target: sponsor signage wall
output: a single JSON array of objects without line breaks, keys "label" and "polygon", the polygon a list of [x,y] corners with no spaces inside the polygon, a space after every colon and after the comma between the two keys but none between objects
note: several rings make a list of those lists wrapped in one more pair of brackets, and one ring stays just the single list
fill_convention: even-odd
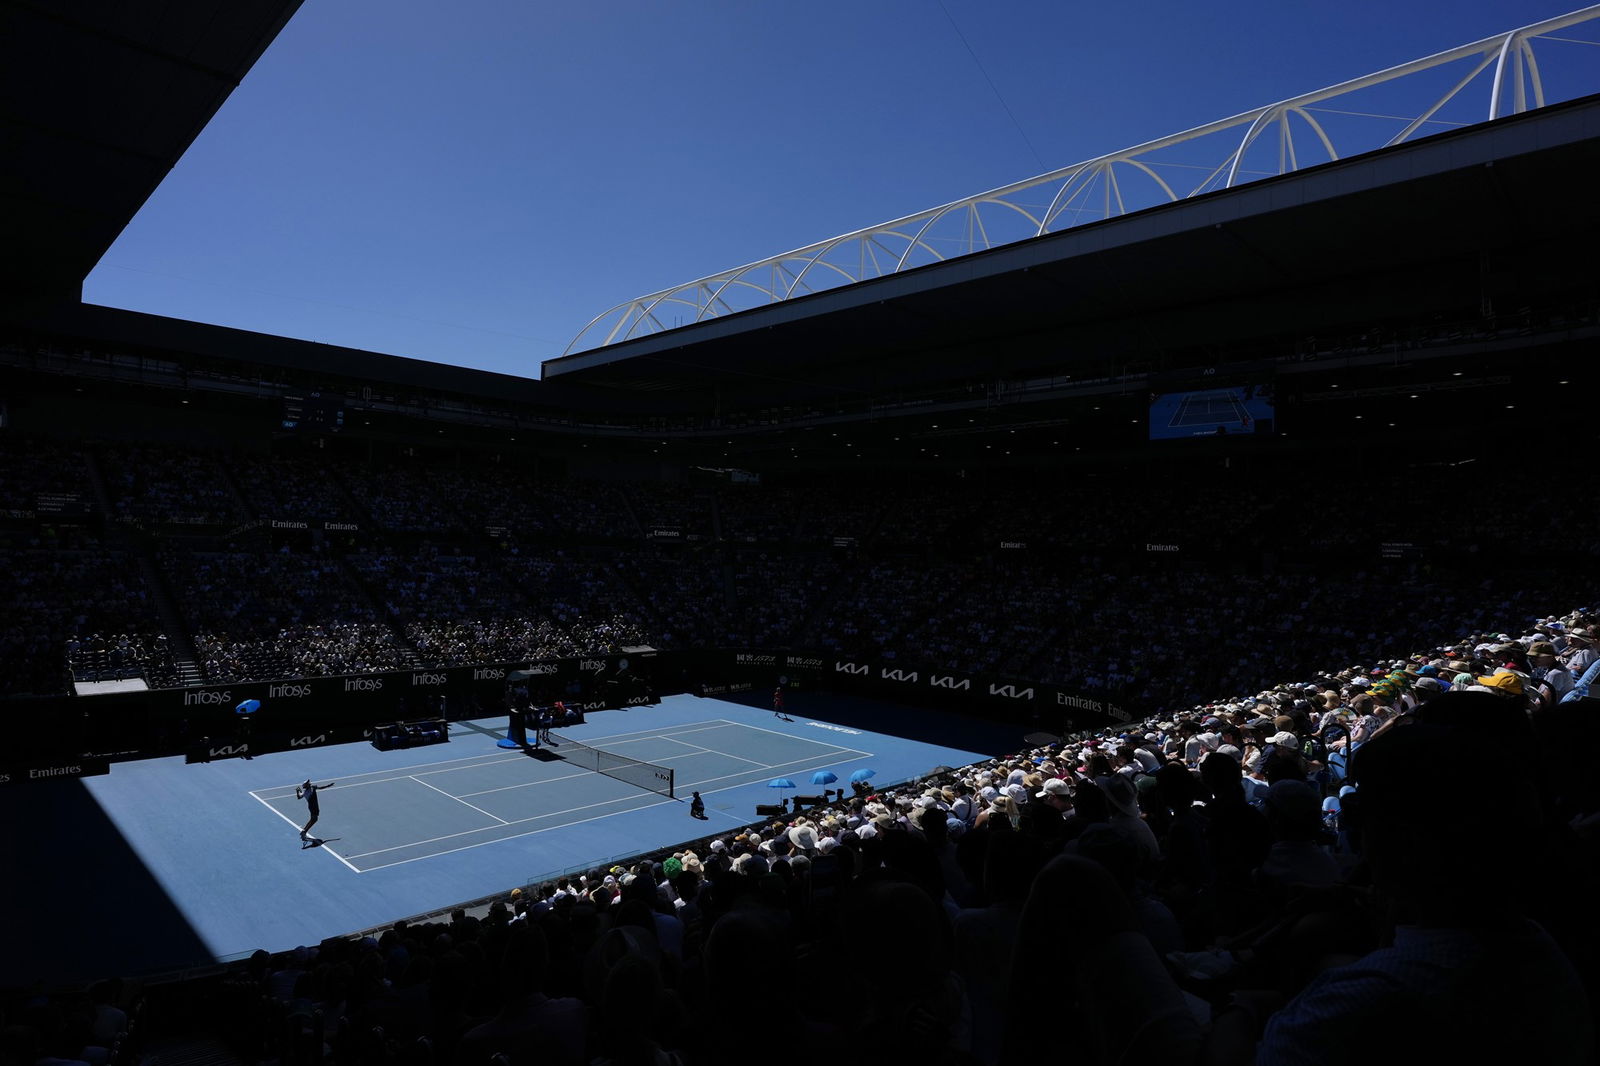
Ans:
[{"label": "sponsor signage wall", "polygon": [[361,529],[359,523],[346,521],[283,519],[269,519],[267,523],[270,529],[287,530],[316,530],[346,532],[357,532]]},{"label": "sponsor signage wall", "polygon": [[109,761],[104,757],[85,756],[77,758],[0,765],[0,786],[41,781],[104,775],[109,773]]},{"label": "sponsor signage wall", "polygon": [[[892,662],[841,659],[836,657],[739,650],[724,653],[726,666],[738,678],[755,677],[754,688],[772,684],[779,676],[804,679],[809,685],[861,692],[911,703],[933,704],[1027,720],[1035,717],[1071,730],[1088,729],[1133,718],[1132,713],[1111,701],[1034,680],[967,674],[924,663]],[[701,676],[721,681],[713,665],[701,665]],[[700,687],[704,695],[714,695],[710,680]]]},{"label": "sponsor signage wall", "polygon": [[1131,712],[1104,698],[1087,696],[1055,685],[1036,681],[966,674],[924,664],[888,664],[831,658],[824,684],[846,691],[862,691],[910,702],[927,702],[995,713],[1020,719],[1041,718],[1052,723],[1063,723],[1072,730],[1095,728],[1113,722],[1131,720]]}]

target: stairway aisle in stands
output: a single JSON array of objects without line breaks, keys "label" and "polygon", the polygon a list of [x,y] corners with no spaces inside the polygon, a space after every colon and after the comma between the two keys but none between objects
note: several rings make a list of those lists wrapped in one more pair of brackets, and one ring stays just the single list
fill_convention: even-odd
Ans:
[{"label": "stairway aisle in stands", "polygon": [[216,464],[222,483],[228,492],[244,521],[252,521],[262,517],[257,509],[241,489],[236,476],[229,463],[219,459]]},{"label": "stairway aisle in stands", "polygon": [[375,618],[381,619],[388,628],[398,646],[404,653],[403,669],[417,669],[426,665],[413,643],[406,634],[403,626],[388,608],[384,600],[368,583],[358,568],[354,566],[343,553],[330,553],[328,557],[336,561],[342,572],[372,612]]},{"label": "stairway aisle in stands", "polygon": [[187,687],[204,684],[206,680],[195,650],[187,624],[178,610],[169,585],[161,568],[153,558],[147,545],[130,543],[127,548],[137,560],[140,572],[150,593],[165,631],[180,685]]},{"label": "stairway aisle in stands", "polygon": [[628,516],[638,537],[642,539],[645,537],[645,530],[633,505],[628,493],[614,487],[615,492],[622,503],[624,510]]},{"label": "stairway aisle in stands", "polygon": [[115,515],[109,492],[96,450],[92,442],[83,444],[82,453],[89,476],[90,484],[95,497],[96,505],[108,528]]},{"label": "stairway aisle in stands", "polygon": [[820,646],[820,639],[817,634],[822,621],[833,611],[845,589],[855,587],[865,568],[858,557],[847,566],[841,567],[838,580],[834,581],[824,594],[816,595],[810,609],[794,631],[794,642],[796,647],[813,648]]}]

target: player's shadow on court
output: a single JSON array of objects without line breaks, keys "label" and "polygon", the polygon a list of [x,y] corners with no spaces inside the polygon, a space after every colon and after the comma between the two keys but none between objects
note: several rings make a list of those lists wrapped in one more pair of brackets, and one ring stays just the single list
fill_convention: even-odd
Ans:
[{"label": "player's shadow on court", "polygon": [[562,756],[548,747],[529,747],[524,749],[524,753],[529,757],[542,762],[562,761]]},{"label": "player's shadow on court", "polygon": [[302,850],[313,848],[320,847],[327,843],[336,841],[342,838],[316,838],[314,837],[302,842]]}]

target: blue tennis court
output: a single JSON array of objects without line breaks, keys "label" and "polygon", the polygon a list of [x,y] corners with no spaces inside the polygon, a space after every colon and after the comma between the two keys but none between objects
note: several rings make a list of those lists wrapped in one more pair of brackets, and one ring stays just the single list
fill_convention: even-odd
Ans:
[{"label": "blue tennis court", "polygon": [[[926,775],[935,766],[965,764],[996,753],[910,739],[940,733],[936,713],[821,693],[796,693],[786,721],[740,702],[671,695],[656,706],[602,712],[557,736],[673,770],[677,799],[579,767],[574,761],[501,748],[505,719],[453,723],[449,743],[386,752],[360,742],[188,765],[179,757],[115,764],[107,776],[0,789],[0,850],[17,857],[17,868],[56,872],[50,877],[0,879],[0,908],[31,920],[13,923],[0,956],[0,981],[129,974],[201,964],[261,948],[281,950],[424,913],[756,823],[756,805],[823,791],[810,775],[830,770],[844,783],[854,769],[871,767],[878,787]],[[308,809],[293,791],[305,779],[336,785],[321,792],[315,845],[298,840]],[[82,914],[104,909],[110,900],[123,921],[83,922]],[[691,819],[687,799],[697,789],[706,801],[707,821]],[[795,790],[768,788],[779,777],[793,779]]]}]

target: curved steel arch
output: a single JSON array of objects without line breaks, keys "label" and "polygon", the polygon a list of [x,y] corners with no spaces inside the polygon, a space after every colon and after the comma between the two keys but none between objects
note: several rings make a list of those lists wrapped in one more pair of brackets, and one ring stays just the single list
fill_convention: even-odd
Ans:
[{"label": "curved steel arch", "polygon": [[[848,285],[885,274],[874,249],[883,252],[893,274],[910,268],[918,248],[939,262],[951,258],[928,242],[936,224],[962,211],[986,248],[1011,242],[991,240],[980,209],[990,204],[1014,211],[1030,222],[1035,236],[1081,224],[1081,218],[1056,226],[1070,204],[1102,177],[1105,183],[1100,218],[1127,213],[1162,201],[1129,206],[1115,172],[1116,164],[1132,165],[1153,179],[1167,203],[1183,199],[1156,168],[1165,164],[1210,171],[1188,197],[1256,180],[1244,161],[1269,128],[1278,131],[1277,174],[1289,173],[1299,167],[1291,116],[1298,116],[1308,125],[1330,160],[1404,143],[1431,124],[1444,124],[1439,116],[1491,67],[1487,105],[1473,120],[1449,122],[1455,127],[1546,106],[1546,83],[1533,42],[1561,30],[1600,18],[1598,4],[1112,153],[1081,162],[960,200],[621,303],[588,321],[563,354],[600,347],[667,329],[654,312],[660,305],[681,303],[696,309],[695,322],[736,311],[722,296],[736,286],[747,286],[775,302],[817,290],[805,282],[819,265]],[[1374,141],[1341,142],[1316,115],[1318,111],[1367,118],[1386,116],[1317,107],[1342,98],[1395,85],[1414,75],[1464,61],[1471,68],[1440,97],[1426,91],[1419,103],[1397,105],[1413,109],[1401,131]],[[1157,157],[1242,128],[1245,132],[1227,145],[1219,164],[1174,163]],[[1038,217],[1012,197],[1057,185],[1045,211]],[[789,263],[803,263],[784,286],[775,281],[767,289],[747,278],[757,270],[786,271]],[[827,257],[853,243],[860,247],[860,266],[855,271]],[[1600,69],[1591,63],[1582,68],[1583,89],[1562,99],[1600,90]],[[964,255],[980,250],[976,234],[969,228]],[[889,236],[908,242],[897,254],[882,241]],[[598,328],[618,316],[607,332]]]}]

